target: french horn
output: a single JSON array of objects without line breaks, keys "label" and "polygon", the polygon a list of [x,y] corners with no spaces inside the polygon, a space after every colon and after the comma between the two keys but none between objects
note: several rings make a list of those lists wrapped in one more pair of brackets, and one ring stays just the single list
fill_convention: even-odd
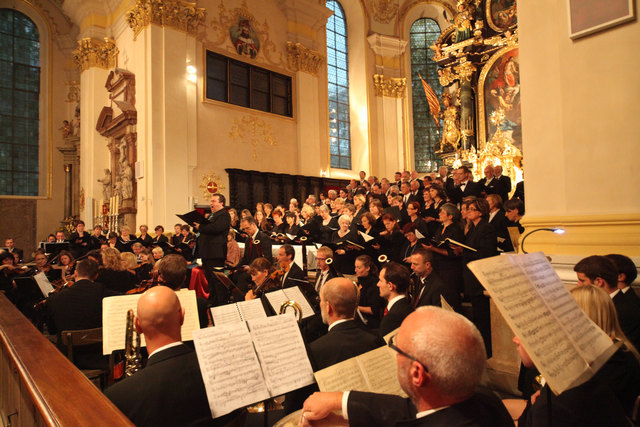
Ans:
[{"label": "french horn", "polygon": [[296,315],[298,323],[300,323],[302,319],[302,310],[299,304],[293,300],[289,300],[284,302],[281,306],[279,310],[279,314],[285,314],[287,308],[292,307],[295,315]]}]

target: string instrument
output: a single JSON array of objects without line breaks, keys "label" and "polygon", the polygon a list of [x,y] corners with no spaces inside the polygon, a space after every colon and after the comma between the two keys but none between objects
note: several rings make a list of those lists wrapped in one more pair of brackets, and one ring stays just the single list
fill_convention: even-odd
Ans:
[{"label": "string instrument", "polygon": [[126,295],[139,294],[143,293],[152,287],[156,286],[161,283],[158,270],[153,270],[151,279],[145,280],[140,282],[139,286],[129,290],[125,293]]},{"label": "string instrument", "polygon": [[261,297],[264,293],[278,289],[282,286],[281,280],[284,275],[289,271],[289,264],[285,262],[280,264],[280,268],[275,270],[270,274],[265,279],[261,284],[252,289],[256,297]]}]

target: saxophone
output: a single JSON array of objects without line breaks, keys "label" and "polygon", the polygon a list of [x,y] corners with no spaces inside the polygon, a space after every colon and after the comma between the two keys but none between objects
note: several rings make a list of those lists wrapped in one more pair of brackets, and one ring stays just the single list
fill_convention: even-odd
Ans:
[{"label": "saxophone", "polygon": [[127,313],[125,344],[125,376],[130,377],[131,376],[141,369],[141,363],[142,359],[141,352],[141,343],[140,336],[134,328],[134,314],[132,309],[129,309]]}]

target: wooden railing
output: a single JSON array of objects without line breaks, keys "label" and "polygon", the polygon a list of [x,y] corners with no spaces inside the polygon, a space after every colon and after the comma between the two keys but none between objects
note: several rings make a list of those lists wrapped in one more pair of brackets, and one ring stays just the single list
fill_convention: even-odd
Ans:
[{"label": "wooden railing", "polygon": [[94,385],[31,324],[1,292],[0,295],[0,414],[3,425],[20,426],[73,426],[112,425],[122,426],[133,425]]}]

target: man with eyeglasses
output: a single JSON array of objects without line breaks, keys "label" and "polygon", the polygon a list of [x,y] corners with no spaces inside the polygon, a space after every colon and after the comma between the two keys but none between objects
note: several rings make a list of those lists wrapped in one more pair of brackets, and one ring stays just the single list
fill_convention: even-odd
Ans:
[{"label": "man with eyeglasses", "polygon": [[352,391],[328,393],[316,393],[304,402],[302,415],[303,425],[331,416],[332,411],[342,411],[342,416],[348,421],[350,426],[464,426],[493,427],[514,426],[511,417],[502,403],[496,396],[477,392],[485,367],[486,355],[482,338],[473,324],[461,315],[431,306],[420,308],[406,318],[398,332],[389,342],[390,347],[395,350],[399,383],[409,397]]}]

